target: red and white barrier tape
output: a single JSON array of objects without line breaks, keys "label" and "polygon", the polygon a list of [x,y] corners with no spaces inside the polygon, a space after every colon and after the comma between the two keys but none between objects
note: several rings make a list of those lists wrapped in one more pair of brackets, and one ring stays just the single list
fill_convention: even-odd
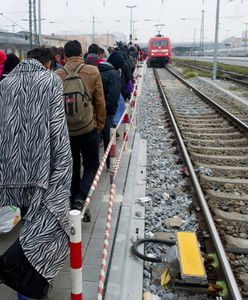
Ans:
[{"label": "red and white barrier tape", "polygon": [[109,203],[107,215],[107,221],[105,229],[105,236],[103,246],[102,258],[100,274],[99,279],[98,291],[97,300],[102,300],[103,296],[104,286],[106,277],[107,265],[108,250],[109,246],[110,232],[112,220],[113,203],[115,196],[116,192],[116,188],[114,183],[113,185],[112,183],[109,198]]},{"label": "red and white barrier tape", "polygon": [[133,114],[125,134],[124,137],[124,141],[117,160],[115,166],[114,171],[113,182],[111,185],[111,189],[109,197],[109,206],[107,216],[107,221],[105,231],[105,237],[103,247],[102,258],[100,274],[99,278],[98,293],[97,300],[102,300],[103,296],[107,267],[107,262],[109,243],[110,232],[112,219],[112,214],[113,202],[115,197],[116,189],[115,184],[115,180],[120,164],[122,156],[124,152],[128,137],[128,134],[131,127],[131,124],[134,118],[134,114]]}]

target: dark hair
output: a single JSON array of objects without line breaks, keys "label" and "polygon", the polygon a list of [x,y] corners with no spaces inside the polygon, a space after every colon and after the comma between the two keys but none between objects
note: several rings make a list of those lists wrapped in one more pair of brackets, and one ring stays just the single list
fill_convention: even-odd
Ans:
[{"label": "dark hair", "polygon": [[53,47],[50,48],[50,50],[52,54],[53,57],[57,55],[60,55],[60,50],[59,52],[58,48],[53,46]]},{"label": "dark hair", "polygon": [[97,54],[99,53],[99,46],[96,44],[91,44],[88,48],[88,54],[92,53]]},{"label": "dark hair", "polygon": [[64,47],[64,52],[65,56],[69,58],[73,56],[80,56],[82,53],[82,48],[80,42],[76,40],[72,40],[72,41],[67,42]]},{"label": "dark hair", "polygon": [[49,48],[42,47],[38,48],[35,48],[27,52],[27,58],[32,58],[37,60],[42,64],[44,65],[45,64],[52,60],[52,54]]},{"label": "dark hair", "polygon": [[64,59],[64,48],[63,47],[59,47],[58,49],[61,59]]},{"label": "dark hair", "polygon": [[98,54],[104,54],[105,52],[103,48],[99,47]]},{"label": "dark hair", "polygon": [[8,74],[9,73],[20,63],[20,60],[15,54],[11,53],[9,54],[7,54],[7,59],[4,65],[4,74]]}]

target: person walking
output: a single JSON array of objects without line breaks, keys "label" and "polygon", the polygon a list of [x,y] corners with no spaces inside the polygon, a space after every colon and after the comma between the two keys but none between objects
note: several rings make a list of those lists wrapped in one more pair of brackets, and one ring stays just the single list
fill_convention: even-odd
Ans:
[{"label": "person walking", "polygon": [[98,45],[93,43],[94,44],[91,44],[88,48],[88,50],[87,55],[85,59],[85,63],[88,64],[95,66],[97,65],[97,61],[98,63],[100,56],[99,58],[98,52],[99,54],[99,47]]},{"label": "person walking", "polygon": [[45,296],[52,281],[63,266],[69,250],[69,200],[72,169],[72,163],[69,138],[62,100],[62,83],[58,76],[49,70],[52,57],[48,48],[36,48],[29,51],[25,60],[18,64],[14,70],[0,83],[0,143],[1,147],[0,156],[0,207],[11,205],[26,209],[24,221],[17,240],[0,258],[0,281],[27,297],[39,299]]},{"label": "person walking", "polygon": [[[98,65],[102,80],[104,91],[106,106],[106,111],[107,115],[106,116],[105,125],[101,133],[104,145],[104,152],[107,148],[110,140],[110,128],[113,127],[113,118],[116,112],[120,95],[121,90],[120,73],[117,71],[124,65],[124,58],[120,52],[113,52],[110,56],[107,62],[100,62]],[[111,168],[110,167],[110,158],[109,154],[106,161],[107,169]]]},{"label": "person walking", "polygon": [[3,78],[3,79],[17,66],[20,62],[20,60],[15,54],[11,53],[9,54],[7,54],[7,58],[5,63],[4,65]]},{"label": "person walking", "polygon": [[[82,210],[82,209],[96,172],[99,166],[99,132],[103,129],[106,115],[104,93],[100,74],[98,68],[94,66],[85,64],[82,58],[82,49],[81,45],[78,41],[74,40],[66,43],[64,47],[65,58],[66,62],[64,67],[54,72],[63,80],[64,86],[64,106],[65,104],[73,161],[73,173],[71,189],[71,206],[76,209]],[[90,215],[88,210],[83,221],[90,221]],[[81,167],[81,159],[82,157],[83,173],[82,178],[80,177]],[[72,77],[78,82],[72,87],[71,83],[73,82]],[[82,104],[85,109],[76,109]]]}]

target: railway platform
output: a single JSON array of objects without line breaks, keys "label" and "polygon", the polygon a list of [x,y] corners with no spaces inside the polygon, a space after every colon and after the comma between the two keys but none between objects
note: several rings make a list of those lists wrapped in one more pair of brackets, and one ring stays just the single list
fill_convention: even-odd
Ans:
[{"label": "railway platform", "polygon": [[[111,187],[110,180],[110,171],[105,166],[103,170],[98,184],[91,199],[89,207],[91,215],[91,223],[81,222],[82,236],[82,250],[83,264],[82,268],[83,280],[82,286],[83,290],[83,300],[90,300],[97,299],[100,273],[102,265],[102,256],[105,233],[105,228],[108,214],[109,200],[109,196]],[[112,222],[110,231],[109,248],[109,252],[107,260],[108,264],[111,251],[115,237],[115,231],[118,221],[125,233],[125,238],[120,241],[116,240],[118,245],[117,253],[124,243],[129,241],[130,230],[134,231],[137,227],[137,224],[130,229],[131,219],[130,211],[133,205],[134,198],[133,194],[137,178],[138,165],[142,164],[139,158],[141,148],[143,149],[142,153],[144,153],[144,146],[139,135],[136,131],[135,122],[130,127],[128,134],[128,140],[122,155],[119,159],[120,163],[115,182],[116,189],[112,213]],[[57,276],[48,295],[48,300],[56,300],[54,299],[66,300],[71,299],[72,287],[70,263],[70,258],[68,257],[64,266]],[[21,226],[20,221],[11,232],[1,235],[0,252],[0,256],[16,239]],[[3,284],[0,284],[0,300],[17,300],[17,293]],[[118,128],[119,137],[116,142],[117,157],[124,143],[125,131],[125,125]],[[140,269],[140,277],[137,281],[139,284],[139,292],[142,293],[142,280],[143,270]],[[142,189],[139,188],[138,194],[144,197],[144,184]],[[141,227],[144,226],[144,212],[141,217]],[[104,156],[103,147],[100,147],[100,158]],[[143,72],[143,68],[140,68],[140,72]],[[136,115],[135,109],[132,113]],[[141,229],[140,234],[145,230]],[[129,115],[130,120],[132,115]]]}]

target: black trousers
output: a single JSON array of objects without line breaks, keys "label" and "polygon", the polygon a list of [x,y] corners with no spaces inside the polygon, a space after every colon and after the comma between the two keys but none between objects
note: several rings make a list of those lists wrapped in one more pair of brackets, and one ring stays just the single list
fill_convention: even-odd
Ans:
[{"label": "black trousers", "polygon": [[[70,141],[72,154],[73,164],[73,171],[71,189],[71,205],[73,205],[75,200],[77,201],[82,200],[82,204],[86,198],[99,165],[99,135],[95,128],[93,131],[84,135],[76,136],[70,136]],[[81,178],[81,160],[82,158],[83,174]]]},{"label": "black trousers", "polygon": [[[108,115],[107,114],[105,121],[105,125],[102,131],[101,130],[101,135],[103,140],[104,146],[104,150],[105,152],[107,148],[110,140],[110,130],[112,126],[113,128],[113,117]],[[107,168],[111,167],[110,166],[110,155],[108,155],[106,162]]]}]

